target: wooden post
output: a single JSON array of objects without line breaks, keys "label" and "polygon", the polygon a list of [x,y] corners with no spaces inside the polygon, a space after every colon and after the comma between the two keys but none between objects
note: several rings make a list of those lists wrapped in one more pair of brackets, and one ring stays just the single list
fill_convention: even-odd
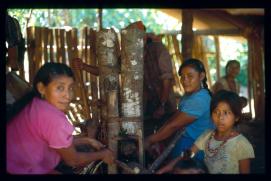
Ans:
[{"label": "wooden post", "polygon": [[144,75],[143,47],[143,42],[144,32],[140,30],[136,29],[130,29],[126,28],[121,30],[121,60],[122,58],[121,67],[121,97],[122,129],[126,130],[128,134],[137,137],[138,144],[139,150],[138,149],[139,157],[139,162],[143,167],[144,163],[143,133],[143,80]]},{"label": "wooden post", "polygon": [[192,54],[193,40],[193,32],[192,28],[193,24],[193,14],[191,10],[182,9],[182,28],[181,33],[182,31],[182,37],[181,41],[182,45],[182,52],[183,60],[185,60],[189,58],[192,58]]},{"label": "wooden post", "polygon": [[33,27],[28,27],[27,30],[27,50],[29,62],[29,81],[31,85],[33,82],[33,68],[34,54],[35,50],[34,52],[35,46],[34,34],[34,30],[35,28]]},{"label": "wooden post", "polygon": [[[115,156],[117,156],[118,150],[118,141],[117,139],[120,127],[119,124],[118,96],[119,94],[119,69],[117,49],[118,40],[117,35],[113,29],[106,30],[104,29],[97,33],[96,40],[96,48],[98,60],[99,70],[99,81],[101,101],[106,104],[102,106],[101,113],[101,117],[102,123],[106,123],[107,129],[107,140],[109,148],[113,150]],[[117,168],[115,164],[108,166],[108,174],[117,174]]]},{"label": "wooden post", "polygon": [[[97,105],[98,104],[94,104],[91,108],[92,112],[92,121],[87,123],[88,136],[91,137],[96,137],[96,130],[97,130],[100,118],[100,110]],[[89,52],[90,53],[89,58],[89,64],[93,66],[97,66],[96,51],[96,42],[95,44],[96,38],[96,33],[93,29],[89,29],[88,35],[89,33],[88,43],[90,47]],[[96,76],[89,74],[90,78],[91,92],[92,102],[94,102],[94,103],[98,101],[98,80],[97,76]]]},{"label": "wooden post", "polygon": [[99,8],[98,11],[98,30],[102,30],[103,26],[102,21],[102,9]]},{"label": "wooden post", "polygon": [[54,50],[53,45],[54,47],[54,41],[53,30],[51,29],[49,29],[49,35],[48,39],[50,47],[50,62],[54,62],[55,59],[54,56],[55,58],[54,54]]},{"label": "wooden post", "polygon": [[215,43],[216,55],[216,71],[217,69],[216,76],[217,74],[217,79],[219,79],[221,75],[220,70],[220,45],[218,36],[214,36]]}]

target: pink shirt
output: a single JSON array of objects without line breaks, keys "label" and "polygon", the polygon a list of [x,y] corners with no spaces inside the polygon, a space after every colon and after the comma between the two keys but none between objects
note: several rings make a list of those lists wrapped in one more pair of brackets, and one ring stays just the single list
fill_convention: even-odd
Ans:
[{"label": "pink shirt", "polygon": [[34,98],[15,118],[8,123],[7,128],[7,170],[9,173],[20,174],[45,174],[51,171],[56,167],[60,160],[60,155],[53,149],[66,148],[72,144],[73,139],[72,132],[74,131],[74,127],[68,121],[65,114],[49,103],[48,102],[38,98]]}]

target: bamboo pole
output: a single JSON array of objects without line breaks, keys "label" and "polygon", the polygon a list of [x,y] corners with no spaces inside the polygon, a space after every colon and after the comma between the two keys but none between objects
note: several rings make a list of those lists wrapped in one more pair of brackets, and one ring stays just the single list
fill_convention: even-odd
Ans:
[{"label": "bamboo pole", "polygon": [[[98,104],[96,104],[91,107],[92,109],[92,122],[91,124],[87,124],[88,134],[91,137],[96,137],[96,130],[97,130],[100,118],[100,110],[97,105]],[[96,33],[93,29],[89,29],[89,37],[88,42],[90,47],[89,52],[90,53],[89,58],[89,64],[93,66],[97,66],[96,51],[96,42],[95,44],[96,38]],[[90,78],[91,92],[92,102],[98,102],[98,81],[96,76],[89,74]]]},{"label": "bamboo pole", "polygon": [[48,62],[48,47],[47,49],[48,44],[49,30],[49,29],[45,27],[44,29],[43,27],[43,46],[44,58],[44,62]]},{"label": "bamboo pole", "polygon": [[42,28],[40,27],[36,27],[35,30],[35,56],[34,60],[33,64],[34,62],[34,68],[33,66],[34,70],[33,75],[34,77],[36,73],[41,66],[42,64]]},{"label": "bamboo pole", "polygon": [[60,41],[60,62],[65,63],[63,64],[67,64],[66,60],[65,51],[65,41],[64,37],[65,31],[64,29],[60,29],[59,32],[60,32],[59,36],[60,35],[59,39]]},{"label": "bamboo pole", "polygon": [[56,49],[56,62],[60,62],[61,58],[60,43],[60,30],[58,29],[54,29],[55,35]]},{"label": "bamboo pole", "polygon": [[54,50],[53,45],[54,47],[54,41],[53,30],[51,29],[49,29],[49,35],[48,39],[50,47],[50,52],[49,50],[50,54],[50,62],[54,62],[55,61],[54,54]]}]

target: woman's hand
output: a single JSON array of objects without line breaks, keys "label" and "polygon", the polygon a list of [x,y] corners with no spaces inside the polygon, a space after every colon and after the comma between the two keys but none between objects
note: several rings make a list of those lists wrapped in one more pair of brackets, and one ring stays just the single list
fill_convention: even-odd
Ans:
[{"label": "woman's hand", "polygon": [[83,69],[83,64],[82,59],[78,58],[76,58],[72,60],[72,65],[75,69],[79,70]]},{"label": "woman's hand", "polygon": [[97,140],[96,139],[88,138],[89,142],[89,144],[97,150],[101,150],[101,149],[106,147],[106,146]]}]

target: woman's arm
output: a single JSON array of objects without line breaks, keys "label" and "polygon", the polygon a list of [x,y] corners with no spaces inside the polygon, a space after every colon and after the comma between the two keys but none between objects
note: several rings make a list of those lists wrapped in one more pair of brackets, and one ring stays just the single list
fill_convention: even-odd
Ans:
[{"label": "woman's arm", "polygon": [[100,75],[99,74],[99,71],[98,67],[86,64],[87,63],[83,63],[83,70],[84,70],[96,76]]},{"label": "woman's arm", "polygon": [[[178,162],[179,161],[183,158],[181,155],[175,158],[175,159],[171,161],[165,166],[158,170],[156,173],[159,174],[167,173],[172,171],[174,167]],[[193,145],[190,150],[191,150],[192,153],[195,154],[197,153],[199,149],[195,146],[197,145]]]},{"label": "woman's arm", "polygon": [[239,160],[239,170],[240,174],[246,174],[250,173],[250,159],[245,159],[243,160]]},{"label": "woman's arm", "polygon": [[74,137],[73,142],[73,143],[75,146],[78,145],[85,145],[83,144],[89,145],[93,147],[97,150],[99,150],[105,147],[106,146],[102,144],[102,143],[95,139],[87,137]]},{"label": "woman's arm", "polygon": [[176,131],[193,122],[196,118],[188,115],[187,114],[183,112],[177,111],[156,133],[150,136],[146,139],[147,145],[150,144],[150,145],[160,141],[164,140],[169,137]]},{"label": "woman's arm", "polygon": [[67,148],[65,148],[55,149],[58,154],[59,154],[66,164],[72,167],[84,166],[92,162],[92,161],[101,160],[102,160],[108,164],[112,164],[114,160],[114,156],[112,151],[108,149],[103,149],[99,151],[95,152],[77,152],[75,148],[74,144],[73,144]]}]

